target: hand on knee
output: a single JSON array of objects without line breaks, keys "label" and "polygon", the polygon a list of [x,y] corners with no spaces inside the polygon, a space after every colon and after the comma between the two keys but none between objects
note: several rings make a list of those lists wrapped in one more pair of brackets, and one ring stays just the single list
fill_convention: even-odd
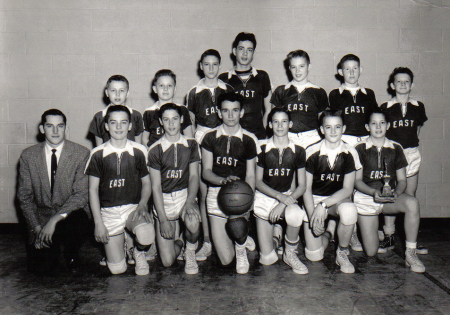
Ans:
[{"label": "hand on knee", "polygon": [[243,217],[237,217],[239,218],[228,219],[227,223],[225,225],[226,230],[231,239],[235,241],[239,244],[244,244],[246,240],[248,233],[248,221]]},{"label": "hand on knee", "polygon": [[152,244],[155,240],[155,232],[153,224],[149,223],[143,223],[135,227],[133,232],[136,236],[136,239],[139,244],[144,245],[148,245]]},{"label": "hand on knee", "polygon": [[346,202],[347,203],[343,203],[338,206],[338,213],[340,218],[340,222],[344,225],[352,225],[356,223],[357,221],[357,208],[354,203]]},{"label": "hand on knee", "polygon": [[286,207],[285,212],[285,218],[287,225],[294,227],[300,227],[306,215],[306,212],[296,204],[294,204]]}]

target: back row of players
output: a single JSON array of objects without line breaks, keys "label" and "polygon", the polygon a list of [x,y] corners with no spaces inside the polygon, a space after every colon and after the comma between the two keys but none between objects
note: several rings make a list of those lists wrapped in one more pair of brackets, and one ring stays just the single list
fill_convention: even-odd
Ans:
[{"label": "back row of players", "polygon": [[[418,137],[420,128],[427,119],[423,103],[409,99],[414,74],[407,68],[396,68],[388,80],[394,98],[378,107],[373,90],[358,85],[361,69],[359,57],[352,55],[345,55],[338,64],[338,72],[344,82],[327,97],[325,90],[309,82],[310,57],[302,50],[290,52],[286,61],[293,79],[290,83],[278,87],[272,92],[268,74],[251,66],[256,45],[255,35],[240,32],[233,43],[233,55],[237,58],[234,69],[219,75],[221,58],[217,50],[207,50],[201,56],[200,67],[205,77],[188,92],[187,106],[173,104],[176,82],[175,74],[169,70],[159,70],[151,85],[159,100],[142,114],[125,106],[129,90],[128,80],[121,75],[111,76],[104,91],[112,104],[95,115],[90,127],[98,146],[92,152],[85,172],[90,176],[90,203],[94,218],[96,239],[105,244],[107,264],[112,274],[126,271],[126,259],[123,247],[125,226],[136,237],[133,252],[128,261],[136,263],[136,274],[149,273],[145,252],[155,239],[163,266],[171,266],[177,259],[185,259],[185,273],[192,274],[199,272],[196,260],[205,260],[212,252],[210,230],[217,255],[224,266],[236,259],[237,273],[247,273],[249,268],[246,250],[255,250],[255,243],[248,234],[249,213],[238,216],[228,216],[221,211],[217,203],[217,195],[221,185],[239,178],[245,179],[256,192],[254,209],[260,254],[260,264],[273,264],[278,260],[277,249],[295,273],[304,274],[309,271],[296,254],[302,222],[308,222],[305,227],[306,257],[312,261],[321,260],[329,241],[333,239],[337,224],[338,243],[336,262],[344,273],[354,273],[354,268],[348,258],[350,244],[353,250],[362,250],[355,229],[358,220],[365,251],[370,257],[394,245],[395,217],[385,217],[383,244],[378,245],[378,213],[405,213],[406,263],[414,272],[424,272],[425,268],[417,257],[417,236],[420,218],[418,202],[415,197],[420,160]],[[391,197],[381,197],[380,190],[387,169],[389,182],[394,191]],[[148,214],[146,206],[152,192],[154,218]],[[203,232],[203,247],[196,251],[201,228]],[[284,249],[282,245],[283,231],[279,221],[282,217],[285,222]],[[133,237],[127,237],[128,248],[132,247]],[[157,248],[153,246],[147,253],[147,259]],[[184,231],[180,231],[179,218],[183,221]],[[352,203],[354,186],[357,191]],[[304,208],[297,204],[303,199]]]}]

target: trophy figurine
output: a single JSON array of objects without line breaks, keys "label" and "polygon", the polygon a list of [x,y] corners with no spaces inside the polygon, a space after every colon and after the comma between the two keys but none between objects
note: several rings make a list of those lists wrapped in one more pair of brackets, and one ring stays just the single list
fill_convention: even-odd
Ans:
[{"label": "trophy figurine", "polygon": [[384,164],[382,180],[384,183],[383,187],[381,189],[381,197],[393,197],[392,189],[390,185],[389,184],[390,176],[388,173],[387,168],[388,170],[387,165],[386,159],[384,156],[383,161],[383,166]]}]

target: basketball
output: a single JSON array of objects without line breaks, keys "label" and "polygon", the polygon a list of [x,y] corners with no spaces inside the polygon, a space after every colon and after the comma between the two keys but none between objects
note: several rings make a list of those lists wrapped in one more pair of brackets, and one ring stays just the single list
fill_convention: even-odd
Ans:
[{"label": "basketball", "polygon": [[252,189],[249,184],[242,180],[236,180],[223,185],[218,194],[218,203],[221,210],[227,215],[238,215],[242,214],[246,212],[251,208],[254,198],[254,193]]}]

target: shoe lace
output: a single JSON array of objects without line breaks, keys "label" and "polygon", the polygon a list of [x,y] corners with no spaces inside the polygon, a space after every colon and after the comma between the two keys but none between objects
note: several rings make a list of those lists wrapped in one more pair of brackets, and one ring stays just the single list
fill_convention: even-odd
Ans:
[{"label": "shoe lace", "polygon": [[299,259],[296,255],[296,252],[294,251],[286,251],[286,256],[289,261],[293,266],[296,269],[304,269],[304,265]]},{"label": "shoe lace", "polygon": [[190,250],[186,250],[184,254],[185,256],[185,262],[187,266],[192,267],[194,266],[196,261],[195,258],[195,252]]},{"label": "shoe lace", "polygon": [[144,252],[139,251],[135,251],[134,254],[135,257],[134,257],[136,264],[136,265],[140,265],[144,263],[146,261],[145,254]]},{"label": "shoe lace", "polygon": [[350,264],[350,262],[347,255],[344,251],[338,250],[338,255],[340,259],[345,265]]},{"label": "shoe lace", "polygon": [[407,253],[409,259],[409,263],[412,264],[419,265],[423,265],[417,256],[416,251],[415,249],[409,249],[408,248]]}]

